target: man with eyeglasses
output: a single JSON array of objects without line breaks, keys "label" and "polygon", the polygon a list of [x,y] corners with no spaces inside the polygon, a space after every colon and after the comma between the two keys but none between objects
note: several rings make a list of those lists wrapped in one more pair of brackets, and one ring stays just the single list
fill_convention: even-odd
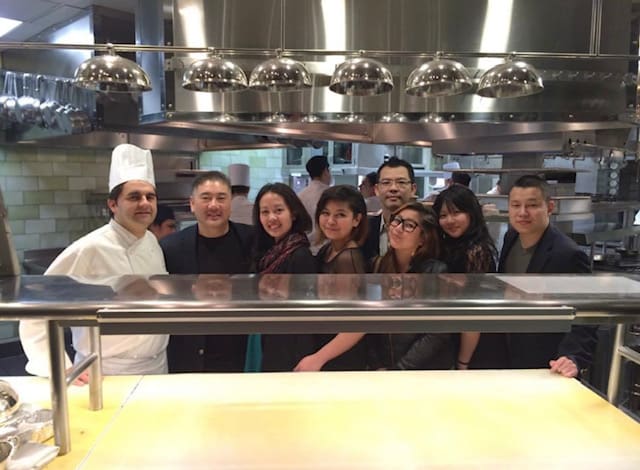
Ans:
[{"label": "man with eyeglasses", "polygon": [[387,229],[389,225],[391,214],[400,207],[415,198],[416,188],[414,170],[410,163],[396,157],[392,157],[380,166],[377,171],[378,181],[375,187],[375,192],[381,202],[382,210],[380,214],[369,216],[369,228],[368,237],[362,248],[365,259],[370,260],[377,256],[381,256],[386,253],[388,246],[388,238]]}]

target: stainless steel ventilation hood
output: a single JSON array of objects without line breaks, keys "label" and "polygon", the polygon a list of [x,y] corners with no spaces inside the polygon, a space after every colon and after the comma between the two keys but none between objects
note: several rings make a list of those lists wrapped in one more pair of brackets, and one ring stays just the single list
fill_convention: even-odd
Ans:
[{"label": "stainless steel ventilation hood", "polygon": [[[587,144],[626,147],[635,152],[635,143],[628,138],[636,118],[627,111],[635,109],[637,64],[623,58],[631,49],[632,0],[537,0],[287,0],[140,0],[135,20],[137,43],[244,50],[231,58],[248,73],[265,58],[246,53],[250,49],[308,51],[297,57],[313,74],[314,86],[308,91],[277,93],[250,91],[222,94],[187,91],[180,86],[185,68],[203,54],[137,53],[138,62],[151,75],[154,91],[127,102],[101,98],[94,132],[75,136],[7,135],[7,141],[32,140],[41,145],[109,146],[123,140],[134,141],[151,148],[176,148],[195,153],[203,150],[288,145],[302,146],[325,140],[432,146],[435,153],[494,153],[562,151],[569,139],[583,139]],[[404,94],[404,83],[413,69],[431,57],[417,57],[419,51],[456,53],[477,81],[481,73],[501,59],[477,56],[515,51],[538,53],[540,57],[526,60],[541,71],[545,86],[543,93],[525,98],[502,99],[482,98],[472,93],[429,100]],[[326,51],[376,51],[395,76],[393,92],[373,97],[348,97],[331,92],[327,86],[333,69],[346,58]],[[236,121],[220,123],[220,115],[231,114]],[[383,122],[395,119],[402,114],[404,122]]]}]

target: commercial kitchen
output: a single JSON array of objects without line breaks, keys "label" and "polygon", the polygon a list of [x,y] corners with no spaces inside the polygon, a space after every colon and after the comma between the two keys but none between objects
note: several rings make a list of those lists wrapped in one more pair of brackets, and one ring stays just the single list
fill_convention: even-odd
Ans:
[{"label": "commercial kitchen", "polygon": [[[640,2],[633,0],[143,0],[131,1],[25,0],[0,6],[0,16],[20,23],[0,38],[0,221],[0,375],[10,386],[0,398],[14,397],[11,410],[0,410],[0,456],[13,468],[381,468],[640,468],[640,258],[636,215],[640,210],[638,51],[640,40]],[[590,258],[593,275],[422,274],[404,279],[400,297],[388,295],[389,275],[295,275],[296,281],[283,277],[277,295],[263,295],[257,274],[223,278],[226,295],[206,298],[193,291],[198,276],[155,275],[148,281],[154,289],[124,296],[64,277],[41,275],[63,248],[109,220],[107,181],[111,149],[126,142],[153,152],[158,202],[174,208],[179,229],[196,223],[188,205],[192,182],[201,173],[239,163],[250,165],[250,200],[265,183],[284,182],[298,192],[310,182],[304,164],[315,155],[328,156],[333,184],[357,185],[394,155],[412,164],[420,200],[442,187],[452,166],[471,176],[471,188],[485,207],[487,226],[499,249],[508,226],[508,190],[521,175],[538,174],[548,181],[556,207],[550,222],[574,240]],[[183,374],[107,376],[100,375],[100,334],[236,334],[356,332],[562,332],[583,324],[598,325],[598,345],[592,366],[577,379],[567,379],[544,369]],[[17,330],[18,320],[47,319],[51,378],[26,376]],[[90,385],[78,388],[64,371],[65,328],[91,326],[93,355],[81,364],[93,372]],[[30,407],[52,409],[49,435],[43,443],[13,435],[28,419]],[[318,287],[359,284],[357,291]],[[486,194],[500,182],[502,194]]]}]

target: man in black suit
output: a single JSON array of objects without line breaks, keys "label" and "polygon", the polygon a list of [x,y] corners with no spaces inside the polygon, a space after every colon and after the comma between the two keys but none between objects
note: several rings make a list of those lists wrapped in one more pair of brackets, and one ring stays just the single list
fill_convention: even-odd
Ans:
[{"label": "man in black suit", "polygon": [[[590,265],[587,255],[568,237],[550,224],[549,217],[553,210],[554,202],[549,198],[547,182],[536,176],[528,175],[517,179],[509,193],[509,216],[510,228],[506,234],[500,257],[498,271],[504,273],[590,273]],[[576,377],[581,369],[587,367],[591,362],[596,342],[596,327],[586,326],[572,326],[570,333],[522,333],[509,335],[509,356],[511,368],[534,368],[551,367],[551,371],[567,377]]]},{"label": "man in black suit", "polygon": [[403,205],[411,201],[415,197],[416,188],[414,170],[410,163],[396,157],[392,157],[380,166],[377,171],[378,181],[375,187],[375,192],[381,202],[382,210],[380,214],[368,217],[369,227],[368,236],[362,248],[365,259],[369,261],[376,256],[385,254],[388,246],[387,227],[392,213]]},{"label": "man in black suit", "polygon": [[[227,176],[220,172],[212,171],[201,175],[194,180],[190,202],[190,207],[198,223],[160,240],[169,274],[240,274],[249,273],[251,268],[251,251],[253,243],[253,226],[230,222],[231,206],[231,185]],[[172,335],[167,351],[170,372],[240,372],[244,370],[247,339],[247,335],[226,335],[186,336]]]}]

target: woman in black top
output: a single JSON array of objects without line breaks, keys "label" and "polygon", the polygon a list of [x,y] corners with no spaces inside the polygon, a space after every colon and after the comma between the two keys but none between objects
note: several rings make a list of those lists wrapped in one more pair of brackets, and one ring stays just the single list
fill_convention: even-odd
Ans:
[{"label": "woman in black top", "polygon": [[[465,186],[454,184],[440,193],[435,200],[433,208],[438,218],[443,249],[440,259],[447,263],[450,273],[480,273],[495,272],[496,268],[497,251],[488,231],[481,207],[474,193]],[[503,356],[503,335],[489,334],[481,335],[477,332],[461,332],[456,368],[467,369],[470,365],[474,368],[491,368],[503,365],[499,357]]]},{"label": "woman in black top", "polygon": [[[290,187],[281,183],[272,183],[262,187],[255,200],[253,216],[256,229],[256,271],[260,274],[308,274],[317,272],[316,262],[309,248],[309,242],[305,233],[311,229],[311,219],[298,197]],[[301,358],[315,352],[313,334],[270,335],[261,336],[262,352],[262,371],[292,371]],[[260,286],[265,288],[278,280],[287,281],[285,292],[281,294],[286,298],[292,277],[275,278],[271,276],[261,276]]]},{"label": "woman in black top", "polygon": [[[325,292],[333,298],[339,297],[352,298],[357,297],[362,279],[360,276],[339,276],[343,274],[365,274],[365,262],[360,247],[367,237],[368,223],[366,216],[366,204],[360,192],[348,185],[337,185],[324,190],[318,202],[315,217],[319,242],[328,241],[317,254],[318,272],[332,275],[318,277],[318,296],[322,299]],[[366,366],[366,354],[364,343],[360,341],[365,333],[340,333],[336,335],[326,334],[314,334],[318,351],[302,360],[295,370],[364,370]]]},{"label": "woman in black top", "polygon": [[[386,254],[374,260],[374,272],[403,274],[412,273],[442,273],[447,271],[446,265],[437,259],[439,254],[439,241],[436,217],[432,210],[416,202],[403,205],[391,215],[388,234],[390,246]],[[453,350],[450,334],[403,334],[369,335],[369,367],[376,369],[449,369],[453,366]],[[408,298],[426,294],[418,291],[424,288],[414,276],[405,275],[384,278],[387,283],[385,297],[390,298]]]}]

